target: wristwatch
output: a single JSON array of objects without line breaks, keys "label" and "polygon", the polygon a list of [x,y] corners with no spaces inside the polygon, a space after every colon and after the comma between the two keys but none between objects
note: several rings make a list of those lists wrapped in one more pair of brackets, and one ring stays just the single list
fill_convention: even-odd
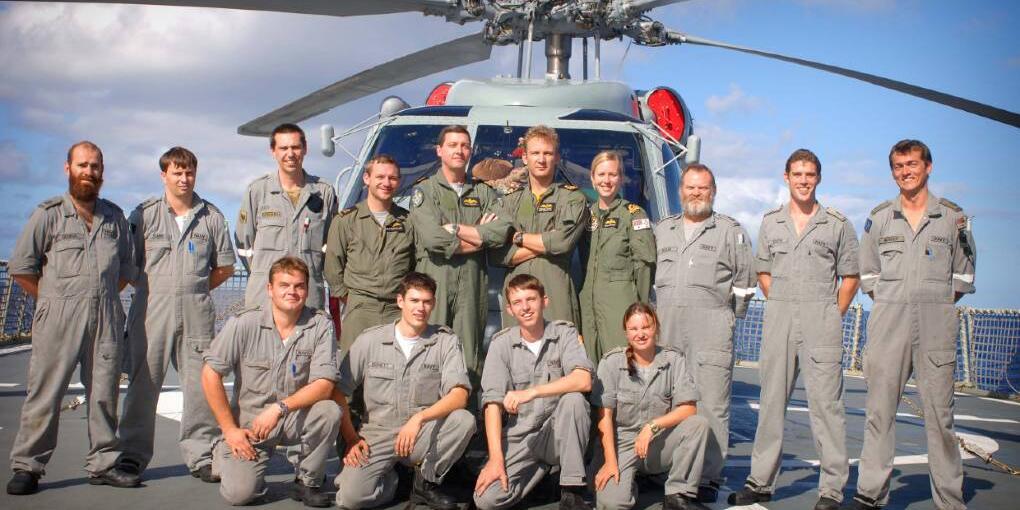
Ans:
[{"label": "wristwatch", "polygon": [[515,232],[513,236],[512,241],[514,245],[519,247],[523,245],[524,232],[518,231],[516,232]]},{"label": "wristwatch", "polygon": [[649,427],[653,437],[658,435],[663,429],[653,421],[650,421],[645,424]]},{"label": "wristwatch", "polygon": [[282,401],[277,402],[277,404],[279,408],[280,414],[280,418],[284,418],[288,415],[290,411],[288,406]]}]

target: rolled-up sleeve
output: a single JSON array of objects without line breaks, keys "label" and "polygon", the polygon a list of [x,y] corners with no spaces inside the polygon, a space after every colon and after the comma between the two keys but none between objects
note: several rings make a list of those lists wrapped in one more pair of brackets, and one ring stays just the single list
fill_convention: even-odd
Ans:
[{"label": "rolled-up sleeve", "polygon": [[558,211],[554,229],[540,233],[547,255],[559,255],[568,253],[573,250],[583,234],[589,212],[582,195],[568,198]]},{"label": "rolled-up sleeve", "polygon": [[46,239],[48,224],[46,209],[42,208],[36,208],[31,215],[25,228],[21,233],[16,242],[13,254],[8,264],[8,272],[12,275],[41,275],[45,252],[48,246]]},{"label": "rolled-up sleeve", "polygon": [[330,321],[322,315],[315,329],[316,339],[309,369],[309,382],[321,379],[325,379],[336,382],[338,378],[336,357],[337,353],[334,329]]},{"label": "rolled-up sleeve", "polygon": [[117,248],[120,268],[119,269],[119,279],[134,282],[138,277],[141,269],[137,264],[135,254],[142,247],[136,247],[127,221],[122,212],[118,212],[116,218],[117,227],[119,231]]},{"label": "rolled-up sleeve", "polygon": [[767,273],[771,274],[772,256],[769,246],[769,240],[767,232],[768,228],[767,216],[761,224],[756,245],[756,254],[754,260],[755,267],[754,269],[755,273]]},{"label": "rolled-up sleeve", "polygon": [[448,259],[455,255],[460,245],[459,237],[443,228],[444,218],[435,201],[431,195],[434,191],[423,186],[418,186],[413,190],[411,203],[410,220],[414,229],[416,244],[428,252],[441,255]]},{"label": "rolled-up sleeve", "polygon": [[860,289],[866,294],[872,294],[874,291],[881,272],[880,260],[877,243],[877,239],[882,226],[874,224],[875,219],[873,215],[866,221],[864,233],[861,238],[859,253],[859,267],[861,280]]},{"label": "rolled-up sleeve", "polygon": [[853,225],[848,219],[842,226],[842,230],[839,241],[838,258],[836,265],[836,272],[838,276],[851,276],[860,274],[860,246]]},{"label": "rolled-up sleeve", "polygon": [[222,376],[226,376],[233,372],[241,356],[241,347],[243,340],[243,333],[239,327],[239,321],[237,317],[230,317],[223,328],[205,352],[203,358],[205,364]]},{"label": "rolled-up sleeve", "polygon": [[737,318],[743,318],[746,314],[748,304],[755,294],[756,280],[757,275],[754,270],[749,235],[742,226],[738,226],[733,229],[734,269],[734,276],[732,286],[732,290],[734,294],[734,313]]},{"label": "rolled-up sleeve", "polygon": [[561,349],[561,363],[566,375],[576,369],[582,369],[594,374],[594,365],[587,355],[580,342],[576,328],[568,324],[564,323],[560,325],[559,340],[558,342]]},{"label": "rolled-up sleeve", "polygon": [[234,266],[236,259],[228,225],[225,218],[221,213],[213,216],[212,221],[213,223],[212,228],[214,235],[215,251],[214,258],[210,265],[213,269],[221,267],[230,267]]},{"label": "rolled-up sleeve", "polygon": [[447,394],[453,389],[457,387],[462,387],[470,393],[472,389],[468,376],[460,342],[455,335],[444,335],[443,342],[443,363],[441,377],[441,390],[443,395]]},{"label": "rolled-up sleeve", "polygon": [[341,298],[348,294],[348,290],[344,282],[344,274],[347,262],[347,222],[342,216],[334,219],[328,231],[324,261],[324,277],[328,284],[331,296]]},{"label": "rolled-up sleeve", "polygon": [[593,384],[593,388],[590,400],[593,406],[602,408],[615,409],[617,404],[618,378],[621,371],[617,364],[609,359],[603,359],[598,367],[597,376]]},{"label": "rolled-up sleeve", "polygon": [[682,354],[677,356],[674,365],[672,387],[673,401],[673,405],[676,406],[686,402],[696,402],[700,400],[700,394],[688,367],[686,359]]},{"label": "rolled-up sleeve", "polygon": [[368,350],[370,347],[370,342],[366,341],[366,337],[363,335],[358,337],[347,353],[345,353],[339,365],[338,382],[338,387],[341,392],[350,397],[358,387],[362,384],[364,377],[364,366],[368,357]]},{"label": "rolled-up sleeve", "polygon": [[484,405],[491,402],[502,403],[511,383],[510,368],[510,347],[508,338],[502,337],[493,340],[486,355],[481,380],[481,404]]},{"label": "rolled-up sleeve", "polygon": [[976,250],[975,241],[970,226],[970,221],[961,211],[958,222],[958,230],[952,265],[952,279],[954,293],[967,294],[975,292]]}]

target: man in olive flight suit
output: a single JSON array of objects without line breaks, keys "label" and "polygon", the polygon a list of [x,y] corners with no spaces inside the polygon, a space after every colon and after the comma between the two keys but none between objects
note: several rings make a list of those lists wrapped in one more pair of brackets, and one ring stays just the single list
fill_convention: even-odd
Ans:
[{"label": "man in olive flight suit", "polygon": [[685,169],[681,177],[680,192],[684,214],[664,218],[655,228],[657,251],[655,286],[664,342],[681,350],[694,365],[694,378],[702,398],[698,403],[698,414],[708,418],[712,431],[706,453],[699,500],[705,503],[714,502],[717,498],[728,448],[730,403],[734,360],[733,331],[736,318],[742,318],[755,291],[751,246],[746,230],[733,218],[712,211],[716,188],[714,176],[709,168],[700,164],[692,164]]},{"label": "man in olive flight suit", "polygon": [[466,175],[467,164],[471,154],[471,139],[464,126],[448,126],[439,133],[436,150],[441,165],[438,171],[419,180],[412,193],[410,218],[416,232],[417,254],[416,270],[429,275],[437,281],[436,302],[430,322],[451,327],[463,345],[465,362],[474,384],[478,384],[483,356],[482,347],[488,311],[488,273],[485,250],[501,247],[507,242],[511,227],[509,221],[497,218],[494,212],[498,204],[499,194],[490,187],[475,182]]},{"label": "man in olive flight suit", "polygon": [[962,491],[963,473],[959,447],[953,429],[954,373],[957,359],[956,348],[959,320],[954,303],[974,290],[976,250],[969,219],[959,206],[928,191],[928,179],[932,170],[931,150],[919,140],[901,140],[891,149],[889,159],[892,175],[901,193],[873,209],[865,225],[860,257],[862,290],[875,300],[867,326],[868,339],[863,362],[868,389],[866,400],[866,424],[854,505],[856,509],[874,509],[887,504],[895,449],[896,412],[907,380],[913,371],[921,398],[927,441],[931,491],[934,505],[941,510],[966,509]]},{"label": "man in olive flight suit", "polygon": [[[573,184],[554,182],[559,156],[558,136],[553,129],[540,125],[528,130],[523,138],[524,160],[529,170],[529,181],[524,187],[505,196],[497,216],[512,221],[515,232],[510,243],[500,253],[501,263],[509,268],[504,281],[508,282],[519,274],[531,274],[540,280],[547,290],[550,304],[544,315],[550,320],[564,320],[578,325],[581,319],[577,293],[570,275],[570,267],[575,247],[584,233],[589,217],[584,194]],[[503,327],[513,325],[513,318],[507,310],[503,312]]]},{"label": "man in olive flight suit", "polygon": [[394,321],[401,314],[396,302],[396,294],[402,278],[414,268],[415,248],[412,229],[408,219],[408,211],[393,203],[393,196],[399,188],[400,170],[396,161],[389,156],[380,155],[367,162],[363,180],[368,191],[367,198],[355,206],[341,211],[331,224],[328,238],[324,273],[332,296],[345,302],[339,345],[342,353],[346,353],[360,333],[372,326]]},{"label": "man in olive flight suit", "polygon": [[857,291],[859,280],[857,236],[850,221],[837,210],[819,205],[815,193],[821,178],[821,163],[812,151],[801,148],[790,155],[783,174],[791,195],[789,203],[765,214],[760,228],[756,261],[760,289],[768,300],[765,311],[760,369],[761,377],[761,403],[751,459],[751,471],[743,489],[729,496],[729,504],[747,505],[770,500],[780,470],[785,416],[789,398],[802,366],[809,407],[811,427],[820,459],[819,498],[814,510],[838,510],[848,475],[842,369],[843,349],[842,318]]},{"label": "man in olive flight suit", "polygon": [[323,260],[329,224],[338,210],[337,198],[331,184],[307,173],[302,166],[308,149],[304,132],[295,124],[283,124],[275,128],[270,138],[270,151],[278,165],[278,171],[258,178],[249,184],[242,199],[235,232],[236,247],[242,262],[250,272],[244,303],[248,306],[264,304],[268,268],[279,258],[286,255],[299,257],[307,264],[311,273],[307,306],[318,309],[326,309],[323,279]]},{"label": "man in olive flight suit", "polygon": [[346,399],[356,388],[363,387],[367,413],[360,430],[356,432],[348,414],[344,417],[341,431],[348,447],[343,459],[344,467],[336,479],[338,506],[352,510],[377,507],[391,501],[395,495],[398,479],[394,466],[397,462],[414,467],[411,503],[424,503],[434,510],[456,510],[457,503],[440,485],[453,464],[461,457],[476,429],[474,416],[465,409],[470,393],[470,386],[459,340],[447,326],[429,325],[429,315],[435,302],[436,281],[421,273],[410,273],[401,281],[397,297],[402,316],[397,321],[370,328],[360,335],[341,363],[339,380],[340,406],[346,407]]},{"label": "man in olive flight suit", "polygon": [[22,409],[19,428],[11,453],[11,465],[14,475],[6,487],[11,495],[33,494],[38,490],[38,481],[57,444],[61,403],[76,367],[81,364],[80,377],[85,388],[88,411],[88,452],[85,465],[90,483],[129,487],[137,486],[140,478],[114,467],[117,458],[116,415],[125,317],[118,292],[137,277],[128,225],[120,207],[98,196],[103,180],[103,157],[99,147],[83,140],[69,148],[64,170],[69,182],[69,193],[46,200],[35,209],[17,242],[8,267],[9,274],[24,291],[36,299],[26,397]]},{"label": "man in olive flight suit", "polygon": [[190,472],[207,483],[219,481],[211,474],[211,446],[220,433],[206,403],[201,386],[202,357],[215,335],[215,308],[210,292],[232,276],[235,259],[228,229],[223,214],[212,204],[202,199],[194,191],[198,163],[194,153],[182,147],[173,147],[160,158],[161,177],[165,189],[162,197],[148,199],[134,210],[129,220],[135,243],[135,255],[140,272],[129,315],[128,338],[130,342],[130,380],[120,424],[121,454],[118,464],[126,471],[141,474],[152,459],[156,407],[168,366],[172,363],[179,375],[183,401],[179,447]]}]

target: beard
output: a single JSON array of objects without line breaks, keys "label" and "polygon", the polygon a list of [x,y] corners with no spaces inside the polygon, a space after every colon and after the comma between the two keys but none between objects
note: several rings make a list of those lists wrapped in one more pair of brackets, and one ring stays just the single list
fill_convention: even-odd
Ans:
[{"label": "beard", "polygon": [[69,174],[68,179],[70,195],[76,200],[83,202],[94,202],[97,198],[103,181],[102,177],[95,178],[87,176],[76,178]]},{"label": "beard", "polygon": [[706,217],[713,212],[714,198],[712,198],[699,200],[686,203],[683,204],[683,209],[686,215],[697,217]]}]

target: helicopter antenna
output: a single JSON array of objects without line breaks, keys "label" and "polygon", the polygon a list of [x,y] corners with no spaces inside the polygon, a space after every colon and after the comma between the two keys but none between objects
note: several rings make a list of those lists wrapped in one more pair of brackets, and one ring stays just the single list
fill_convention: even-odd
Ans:
[{"label": "helicopter antenna", "polygon": [[584,37],[582,40],[582,50],[583,54],[582,65],[582,75],[583,81],[588,81],[588,38]]},{"label": "helicopter antenna", "polygon": [[526,64],[525,75],[525,80],[530,80],[531,76],[532,58],[534,28],[534,13],[532,12],[529,17],[530,18],[528,30],[528,34],[526,44],[526,56],[525,60]]},{"label": "helicopter antenna", "polygon": [[601,67],[600,54],[601,38],[596,35],[594,39],[595,44],[594,53],[594,72],[595,80],[601,80]]},{"label": "helicopter antenna", "polygon": [[623,66],[628,55],[633,41],[629,41],[627,45],[619,63],[617,67],[616,73],[616,77],[615,79],[619,80],[622,73]]}]

